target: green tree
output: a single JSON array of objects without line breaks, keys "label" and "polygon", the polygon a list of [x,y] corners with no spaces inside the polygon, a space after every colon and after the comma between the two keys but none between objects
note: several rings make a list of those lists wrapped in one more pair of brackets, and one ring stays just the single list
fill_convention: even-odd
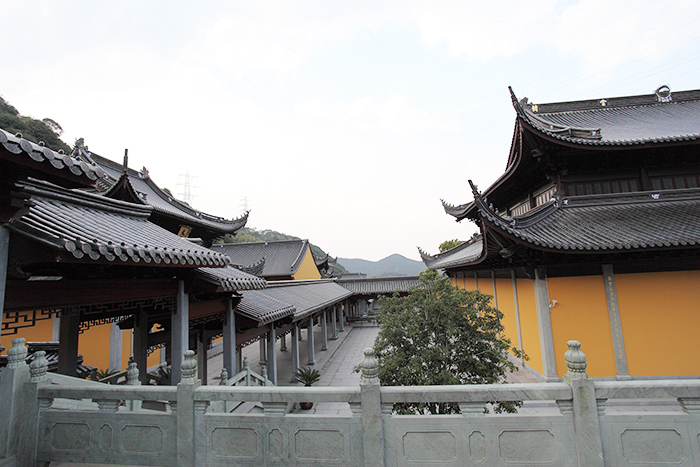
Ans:
[{"label": "green tree", "polygon": [[449,240],[445,241],[439,245],[439,252],[442,252],[441,253],[456,247],[463,243],[463,242],[456,239],[451,239],[453,240]]},{"label": "green tree", "polygon": [[[508,351],[518,352],[504,336],[504,329],[501,321],[503,314],[491,306],[491,297],[475,291],[468,291],[452,286],[448,277],[442,276],[434,271],[426,271],[420,275],[421,287],[416,287],[405,297],[380,298],[380,311],[378,319],[381,329],[374,346],[379,363],[379,377],[381,384],[386,386],[488,384],[504,382],[507,374],[517,367],[508,359]],[[419,404],[396,404],[393,409],[399,413],[460,413],[456,403],[423,403]],[[514,412],[518,403],[501,403],[494,406],[497,412],[503,411]]]},{"label": "green tree", "polygon": [[62,141],[59,137],[63,130],[59,124],[51,119],[38,120],[33,118],[20,115],[16,108],[0,97],[0,128],[13,134],[20,133],[24,139],[37,143],[43,141],[47,147],[56,151],[62,150],[66,153],[70,153],[72,148]]}]

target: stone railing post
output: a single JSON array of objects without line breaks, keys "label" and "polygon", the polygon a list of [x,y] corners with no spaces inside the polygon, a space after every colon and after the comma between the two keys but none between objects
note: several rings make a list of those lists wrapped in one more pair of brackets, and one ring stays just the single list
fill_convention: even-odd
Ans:
[{"label": "stone railing post", "polygon": [[194,393],[200,382],[196,379],[197,371],[197,362],[194,356],[194,351],[188,350],[184,352],[184,359],[181,365],[181,381],[177,385],[177,467],[195,467],[195,406]]},{"label": "stone railing post", "polygon": [[[139,376],[139,370],[136,362],[132,359],[129,360],[126,376],[126,384],[132,386],[140,386],[141,382]],[[126,403],[130,411],[134,411],[142,409],[142,401],[138,400],[131,400]]]},{"label": "stone railing post", "polygon": [[569,349],[565,354],[568,371],[564,376],[564,381],[571,386],[573,396],[572,409],[578,457],[578,465],[582,467],[603,467],[604,463],[603,458],[602,445],[594,383],[588,376],[586,372],[587,363],[586,356],[580,349],[580,342],[572,340],[567,342]]},{"label": "stone railing post", "polygon": [[40,414],[40,401],[38,397],[38,389],[40,385],[49,384],[50,381],[46,375],[48,368],[48,361],[45,357],[45,351],[39,351],[34,354],[34,358],[32,362],[29,366],[30,380],[24,384],[22,397],[24,398],[23,405],[22,423],[19,427],[19,446],[18,465],[35,466],[36,462],[39,420]]},{"label": "stone railing post", "polygon": [[7,351],[8,364],[0,373],[0,459],[17,454],[20,424],[24,419],[24,410],[22,406],[23,401],[21,397],[24,385],[29,379],[29,368],[26,363],[27,349],[24,344],[25,338],[14,338],[12,342],[12,347]]},{"label": "stone railing post", "polygon": [[361,371],[361,422],[363,441],[363,466],[368,467],[383,467],[384,460],[383,423],[382,419],[380,385],[378,377],[378,364],[372,348],[365,348],[364,353],[364,358],[360,365]]}]

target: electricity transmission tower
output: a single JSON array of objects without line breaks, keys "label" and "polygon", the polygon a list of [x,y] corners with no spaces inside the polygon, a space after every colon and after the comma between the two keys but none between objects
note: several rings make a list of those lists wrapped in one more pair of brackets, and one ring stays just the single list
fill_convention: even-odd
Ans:
[{"label": "electricity transmission tower", "polygon": [[180,178],[184,180],[183,182],[178,182],[177,185],[178,187],[182,187],[181,191],[178,191],[178,198],[186,203],[190,206],[192,206],[193,199],[195,196],[194,191],[197,187],[192,184],[192,180],[196,177],[191,175],[189,170],[186,170],[184,174],[180,174]]}]

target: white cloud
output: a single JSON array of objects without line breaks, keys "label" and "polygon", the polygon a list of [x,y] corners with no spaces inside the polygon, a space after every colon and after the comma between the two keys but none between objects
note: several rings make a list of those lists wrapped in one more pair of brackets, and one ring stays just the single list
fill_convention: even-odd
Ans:
[{"label": "white cloud", "polygon": [[353,2],[346,5],[335,3],[332,9],[327,2],[289,1],[245,1],[237,4],[235,9],[220,12],[212,23],[203,22],[198,26],[203,37],[189,48],[190,58],[195,61],[204,62],[237,76],[245,76],[252,72],[271,72],[281,76],[295,72],[309,56],[356,30],[363,29],[374,30],[391,15],[390,10],[386,7],[369,2]]},{"label": "white cloud", "polygon": [[565,9],[551,34],[556,40],[552,42],[564,53],[574,53],[580,55],[589,63],[600,69],[612,66],[629,59],[657,57],[678,47],[682,47],[685,40],[700,36],[697,21],[690,28],[685,22],[685,18],[696,18],[700,12],[700,3],[687,1],[664,2],[650,1],[636,1],[585,0]]},{"label": "white cloud", "polygon": [[700,13],[700,2],[687,0],[661,2],[649,0],[582,0],[572,5],[567,1],[546,0],[528,1],[511,0],[485,3],[463,2],[448,0],[431,0],[430,2],[416,1],[412,10],[423,41],[431,47],[444,45],[450,56],[482,61],[500,57],[509,57],[534,46],[547,47],[580,57],[590,66],[599,69],[612,66],[631,58],[647,58],[666,53],[683,46],[686,41],[700,35],[697,20],[686,24],[685,19],[697,18]]},{"label": "white cloud", "polygon": [[321,120],[338,128],[345,128],[363,131],[388,131],[401,134],[413,134],[431,130],[454,133],[458,133],[462,130],[459,118],[438,112],[430,112],[419,108],[405,96],[397,93],[393,93],[384,102],[376,103],[373,98],[366,97],[351,103],[344,102],[330,103],[319,100],[306,101],[296,106],[295,115],[302,118],[313,118]]},{"label": "white cloud", "polygon": [[545,0],[527,1],[519,0],[484,2],[466,2],[447,0],[416,1],[413,8],[414,18],[420,28],[421,39],[432,48],[444,42],[451,57],[462,57],[484,61],[495,57],[512,56],[534,42],[541,40],[544,31],[552,28],[549,24],[556,5],[556,0]]}]

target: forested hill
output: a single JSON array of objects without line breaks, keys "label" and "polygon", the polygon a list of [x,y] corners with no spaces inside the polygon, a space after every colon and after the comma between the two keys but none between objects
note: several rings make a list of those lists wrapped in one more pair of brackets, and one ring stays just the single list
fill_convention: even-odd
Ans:
[{"label": "forested hill", "polygon": [[348,271],[356,273],[365,273],[370,277],[410,276],[417,275],[424,271],[426,268],[425,264],[419,261],[411,260],[399,254],[393,254],[379,261],[371,261],[359,259],[338,258],[338,263],[343,265]]},{"label": "forested hill", "polygon": [[46,118],[39,120],[33,118],[20,115],[17,109],[0,97],[0,128],[12,134],[21,133],[23,138],[35,143],[44,142],[47,147],[55,151],[62,150],[67,154],[71,153],[71,148],[59,138],[63,131],[60,125],[50,118]]}]

